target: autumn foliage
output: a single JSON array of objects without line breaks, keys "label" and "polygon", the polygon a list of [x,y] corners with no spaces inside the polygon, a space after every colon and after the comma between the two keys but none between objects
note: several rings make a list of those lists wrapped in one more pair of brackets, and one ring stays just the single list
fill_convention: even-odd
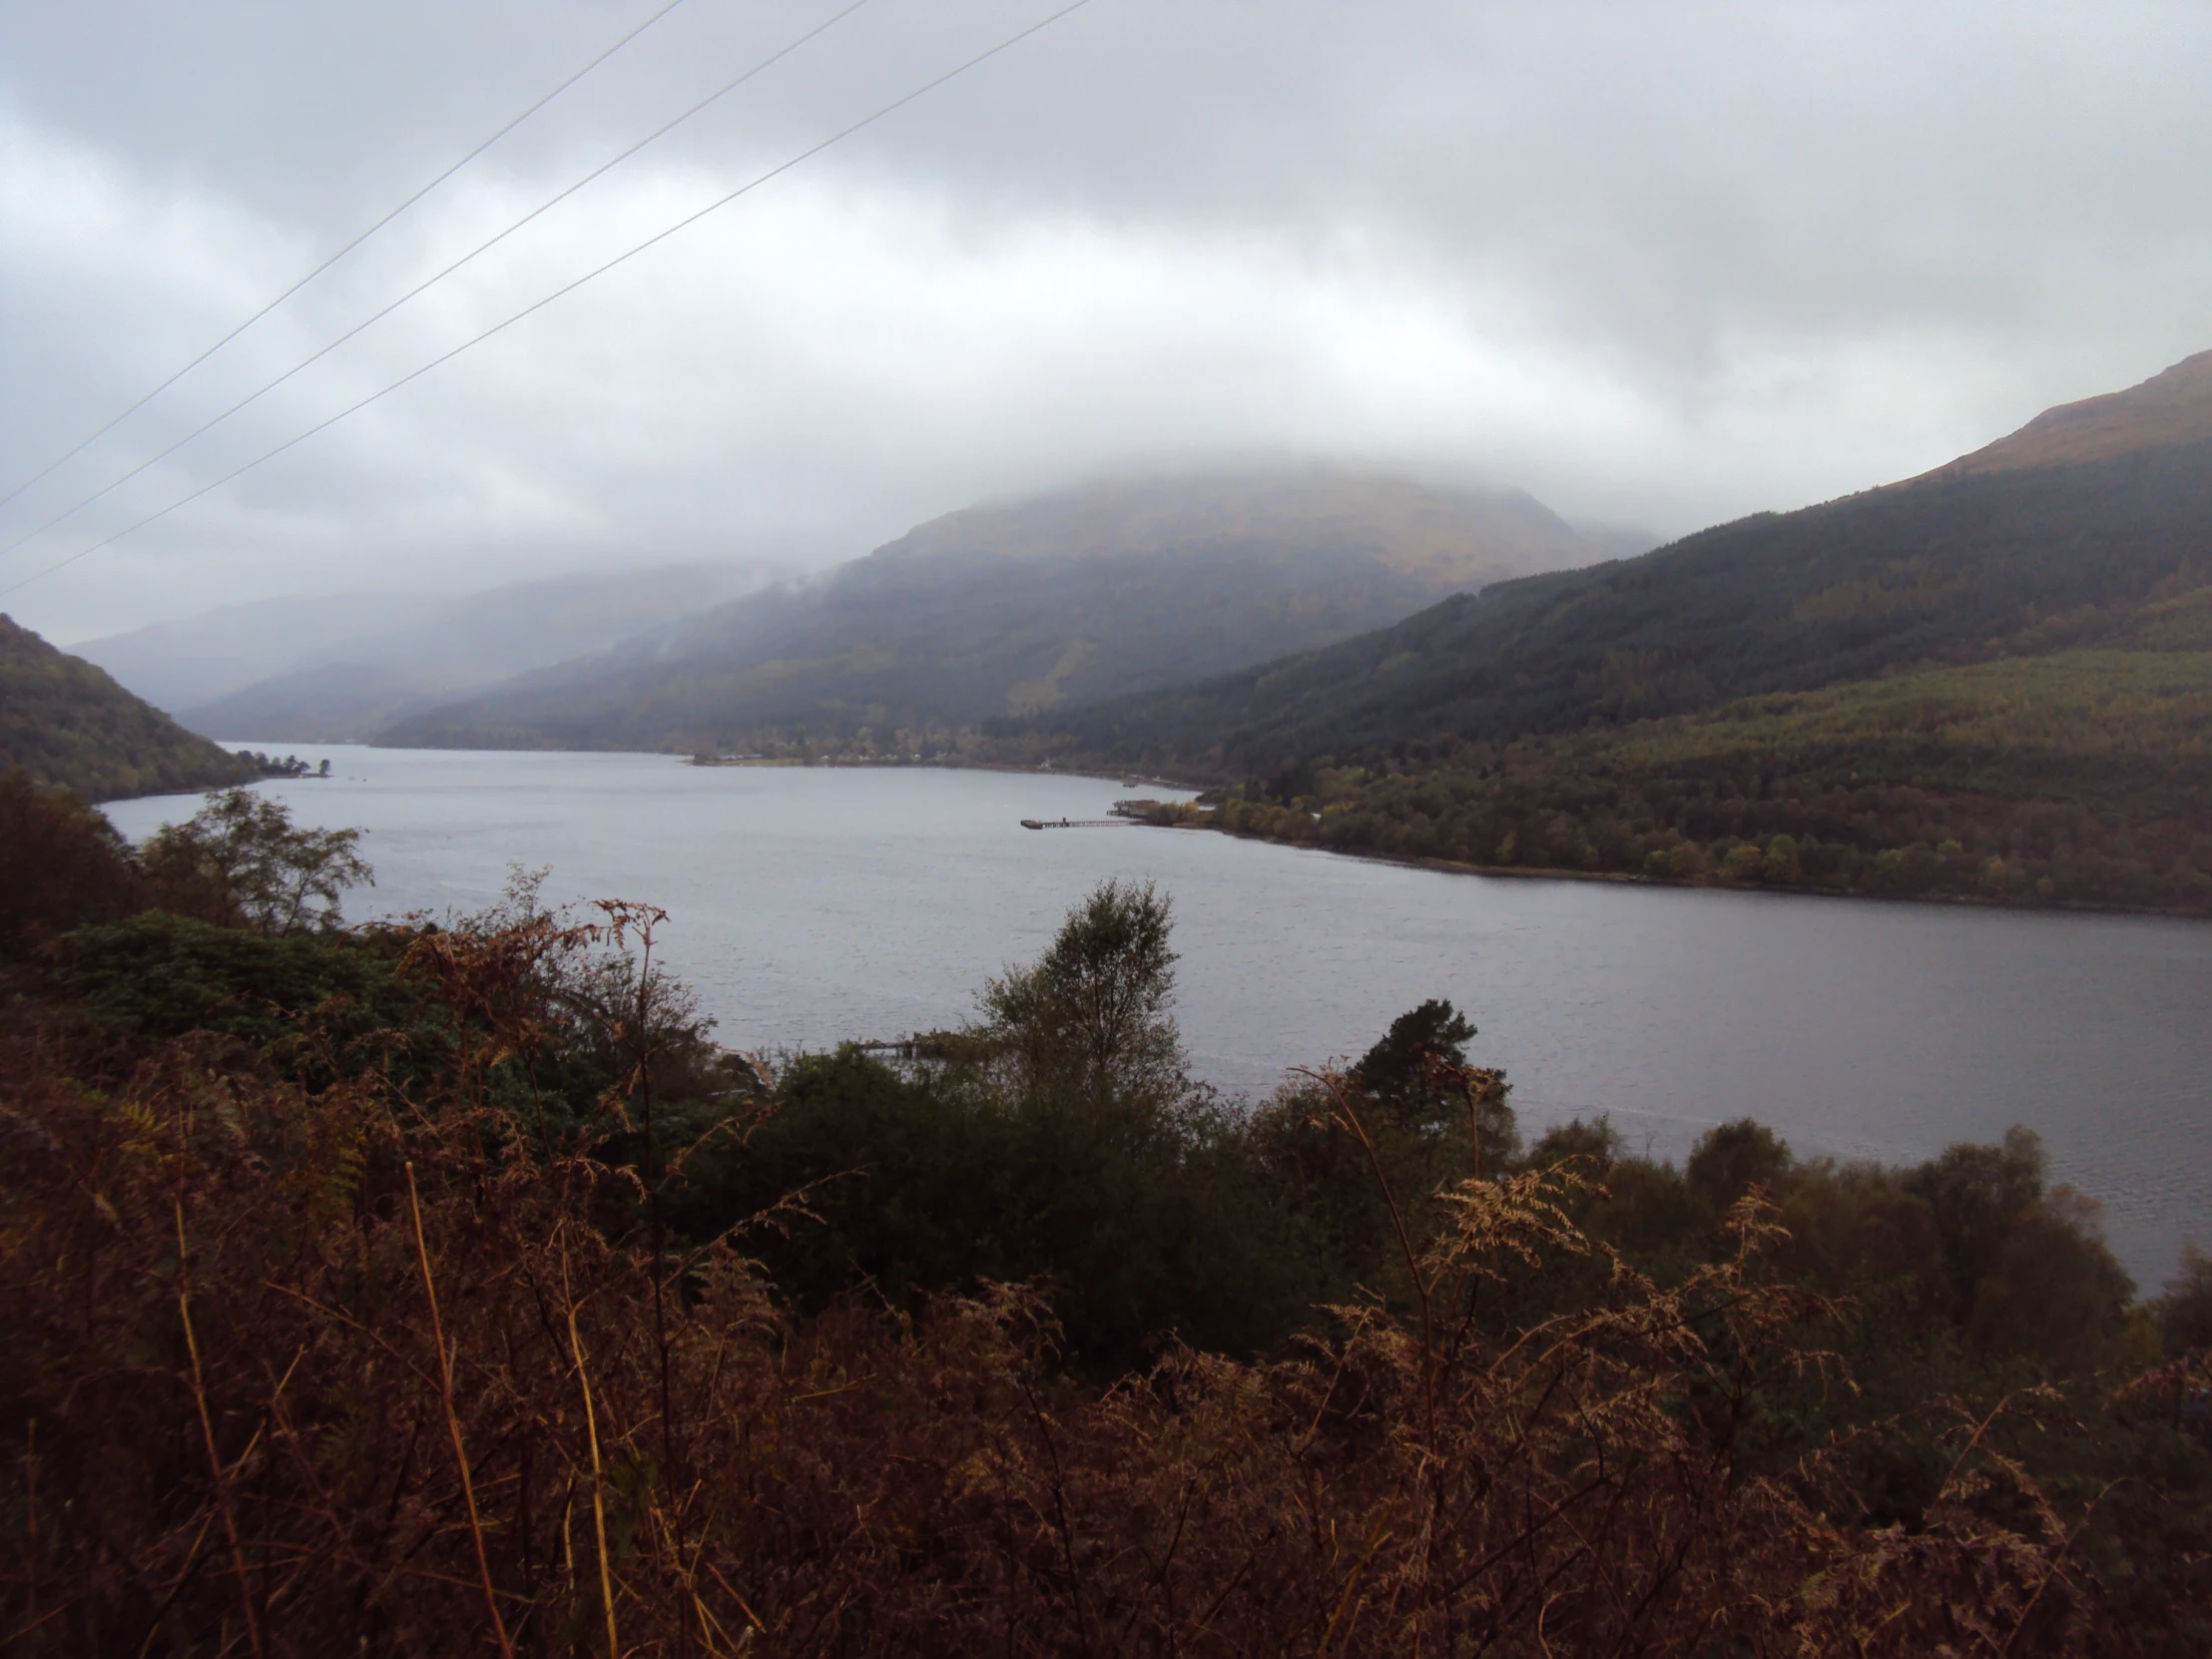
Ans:
[{"label": "autumn foliage", "polygon": [[[1594,1141],[1509,1157],[1503,1079],[1400,1042],[1349,1072],[1313,1072],[1260,1115],[1253,1136],[1327,1178],[1294,1202],[1381,1243],[1356,1285],[1266,1351],[1233,1353],[1159,1334],[1150,1360],[1113,1378],[1073,1363],[1051,1274],[790,1296],[767,1266],[842,1188],[825,1181],[703,1225],[696,1195],[770,1136],[784,1090],[759,1062],[716,1053],[645,954],[656,912],[634,905],[551,918],[524,901],[476,922],[359,936],[387,976],[372,997],[342,988],[290,1016],[283,1040],[127,1024],[128,1004],[20,981],[0,1033],[0,1639],[16,1654],[741,1654],[2181,1653],[2205,1575],[2188,1356],[2084,1373],[2012,1362],[2000,1385],[1890,1402],[1861,1394],[1859,1309],[1794,1269],[1829,1222],[1779,1206],[1787,1153],[1746,1131],[1700,1166],[1717,1204],[1696,1261],[1660,1271],[1617,1242],[1639,1172]],[[1106,1040],[1070,999],[1102,984],[1141,1023],[1145,993],[1105,974],[1121,927],[1164,955],[1136,894],[1079,911],[1039,966],[994,985],[965,1052],[912,1064],[936,1091],[1173,1088],[1157,1045]],[[2122,1431],[2155,1436],[2164,1552],[2114,1540],[2121,1497],[2084,1489],[2068,1457]],[[1008,1034],[1079,1030],[1073,1070]],[[1425,1163],[1450,1143],[1488,1151],[1480,1169]],[[1909,1504],[1884,1506],[1897,1469],[1927,1469]],[[1408,1017],[1456,1041],[1449,1008]]]},{"label": "autumn foliage", "polygon": [[[1271,1365],[1172,1350],[1152,1372],[1094,1390],[1057,1377],[1049,1310],[1034,1292],[995,1286],[895,1322],[857,1305],[794,1320],[728,1239],[657,1265],[635,1227],[636,1176],[581,1153],[533,1157],[523,1127],[464,1109],[417,1114],[369,1078],[320,1093],[230,1076],[180,1044],[107,1097],[18,1076],[12,1089],[3,1376],[18,1469],[8,1602],[19,1651],[463,1652],[1224,1652],[1679,1651],[1716,1641],[1752,1652],[2065,1646],[2091,1608],[2065,1564],[2069,1522],[1961,1416],[1940,1497],[1918,1532],[1867,1527],[1837,1502],[1839,1447],[1769,1468],[1758,1454],[1760,1390],[1849,1387],[1807,1336],[1823,1309],[1762,1270],[1774,1224],[1757,1199],[1735,1207],[1728,1255],[1666,1292],[1614,1261],[1596,1305],[1493,1337],[1479,1318],[1483,1297],[1543,1261],[1592,1253],[1555,1202],[1567,1176],[1462,1183],[1447,1225],[1415,1249],[1418,1312],[1348,1308],[1341,1336]],[[683,1287],[662,1342],[649,1315],[656,1282]]]}]

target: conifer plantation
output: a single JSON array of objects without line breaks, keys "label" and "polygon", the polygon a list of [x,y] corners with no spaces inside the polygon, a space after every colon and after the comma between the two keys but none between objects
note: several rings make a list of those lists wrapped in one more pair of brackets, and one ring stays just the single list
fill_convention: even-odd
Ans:
[{"label": "conifer plantation", "polygon": [[1264,1101],[1225,1101],[1191,1079],[1174,1023],[1173,911],[1167,893],[1108,883],[1077,904],[1044,954],[980,987],[972,1021],[899,1047],[769,1057],[728,1050],[654,955],[662,912],[636,901],[549,911],[527,877],[480,916],[347,926],[338,904],[367,873],[350,833],[298,830],[272,804],[232,793],[135,853],[73,797],[0,780],[0,1648],[25,1655],[1444,1654],[2199,1654],[2212,1638],[2212,1261],[2188,1253],[2166,1287],[2134,1287],[2026,1132],[1903,1169],[1808,1160],[1750,1121],[1713,1129],[1681,1168],[1630,1155],[1603,1120],[1523,1134],[1469,1010],[1423,1002],[1350,1066],[1311,1065]]}]

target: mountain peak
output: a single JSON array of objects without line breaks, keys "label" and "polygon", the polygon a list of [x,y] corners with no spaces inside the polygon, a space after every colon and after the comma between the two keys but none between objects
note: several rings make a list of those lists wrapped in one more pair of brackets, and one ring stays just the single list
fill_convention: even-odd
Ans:
[{"label": "mountain peak", "polygon": [[1422,580],[1475,587],[1503,577],[1574,564],[1616,550],[1619,537],[1593,542],[1521,490],[1439,487],[1392,475],[1317,466],[1282,466],[1098,479],[1020,499],[979,504],[923,523],[873,555],[885,563],[946,556],[1039,559],[1216,552],[1227,546],[1294,551],[1366,547],[1388,570]]},{"label": "mountain peak", "polygon": [[2047,409],[2015,432],[1938,469],[1941,474],[1997,472],[2107,460],[2129,453],[2212,440],[2212,350],[2192,355],[2135,386]]},{"label": "mountain peak", "polygon": [[813,582],[725,603],[611,658],[580,660],[387,728],[378,742],[478,747],[487,742],[700,749],[908,734],[907,755],[930,733],[1173,684],[1208,669],[1231,670],[1320,648],[1397,622],[1449,595],[1618,553],[1621,539],[1586,536],[1520,491],[1447,489],[1389,476],[1312,467],[1113,478],[944,515]]}]

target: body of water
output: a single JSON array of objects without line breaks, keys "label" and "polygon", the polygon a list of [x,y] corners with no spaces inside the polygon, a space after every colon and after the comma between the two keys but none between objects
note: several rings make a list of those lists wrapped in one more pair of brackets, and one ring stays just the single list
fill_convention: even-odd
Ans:
[{"label": "body of water", "polygon": [[[1480,1025],[1474,1055],[1509,1071],[1524,1132],[1575,1114],[1607,1113],[1632,1145],[1678,1159],[1709,1124],[1752,1115],[1807,1152],[1906,1161],[2021,1123],[2043,1135],[2057,1176],[2102,1202],[2111,1241],[2147,1290],[2164,1282],[2184,1238],[2212,1245],[2212,927],[2204,923],[1446,874],[1198,832],[1134,828],[1024,831],[1020,818],[1098,818],[1125,790],[1102,780],[913,769],[695,768],[661,756],[416,752],[327,747],[333,778],[265,784],[306,823],[362,827],[377,885],[348,902],[349,916],[476,909],[497,896],[512,865],[549,866],[548,897],[645,899],[671,911],[666,959],[701,995],[727,1044],[774,1049],[897,1035],[963,1020],[984,977],[1039,952],[1072,902],[1108,875],[1156,880],[1175,899],[1182,1030],[1200,1073],[1229,1092],[1271,1090],[1287,1067],[1359,1055],[1397,1014],[1430,996],[1449,997]],[[107,813],[134,839],[196,809],[191,797],[113,803]]]}]

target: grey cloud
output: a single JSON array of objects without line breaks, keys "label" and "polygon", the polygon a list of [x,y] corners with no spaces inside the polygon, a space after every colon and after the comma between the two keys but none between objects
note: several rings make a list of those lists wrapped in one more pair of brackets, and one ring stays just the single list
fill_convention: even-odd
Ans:
[{"label": "grey cloud", "polygon": [[[1679,531],[1734,512],[1819,498],[1938,462],[2054,402],[2130,382],[2211,341],[2212,114],[2201,94],[2212,20],[2200,5],[1223,5],[1098,0],[1047,33],[284,458],[2,604],[67,638],[276,591],[502,582],[537,571],[715,555],[844,557],[965,500],[1137,465],[1287,451],[1525,486],[1565,512]],[[220,3],[12,7],[0,23],[0,222],[9,398],[0,416],[0,471],[10,483],[110,414],[651,8],[553,3],[332,8]],[[875,1],[819,42],[463,275],[57,535],[0,560],[0,586],[206,481],[1051,7],[1008,0]],[[82,464],[5,511],[18,528],[191,426],[834,6],[695,0]]]}]

